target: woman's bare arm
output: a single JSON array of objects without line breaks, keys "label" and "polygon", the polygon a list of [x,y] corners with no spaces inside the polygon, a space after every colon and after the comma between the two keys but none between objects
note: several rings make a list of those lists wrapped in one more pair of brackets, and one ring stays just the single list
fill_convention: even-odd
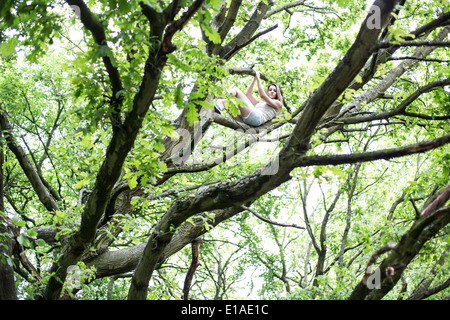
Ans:
[{"label": "woman's bare arm", "polygon": [[260,74],[257,70],[256,74],[255,78],[256,78],[258,88],[258,92],[262,100],[264,100],[268,105],[272,107],[278,112],[280,112],[282,108],[282,105],[280,101],[275,99],[270,98],[266,93],[263,87],[262,86],[260,79]]},{"label": "woman's bare arm", "polygon": [[255,105],[259,102],[253,94],[253,90],[254,84],[256,80],[256,77],[254,77],[251,83],[246,92],[246,95],[249,100],[250,100],[253,105]]}]

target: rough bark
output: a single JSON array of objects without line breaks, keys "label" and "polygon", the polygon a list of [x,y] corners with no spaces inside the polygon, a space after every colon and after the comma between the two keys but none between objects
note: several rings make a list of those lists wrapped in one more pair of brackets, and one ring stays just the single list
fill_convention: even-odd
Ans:
[{"label": "rough bark", "polygon": [[[180,30],[198,9],[204,1],[195,1],[191,8],[177,20],[173,21],[175,14],[181,9],[171,5],[159,14],[151,8],[142,4],[144,14],[150,18],[151,29],[150,34],[155,42],[149,52],[141,85],[139,91],[134,98],[132,110],[127,114],[123,123],[116,126],[106,152],[104,160],[97,175],[94,187],[88,199],[83,211],[79,230],[71,237],[68,244],[64,246],[62,255],[57,263],[51,268],[55,275],[49,279],[45,295],[47,299],[59,299],[62,283],[56,279],[65,279],[68,267],[78,261],[88,246],[94,239],[99,221],[104,213],[114,187],[120,176],[125,159],[132,148],[145,116],[158,88],[161,72],[167,60],[167,54],[174,50],[171,41],[174,33]],[[88,20],[81,20],[96,39],[98,30],[91,27]]]},{"label": "rough bark", "polygon": [[[432,277],[423,281],[417,289],[413,291],[413,293],[406,300],[420,300],[425,299],[430,296],[450,286],[450,278],[443,283],[434,287],[430,288],[431,285],[438,271],[445,263],[448,253],[448,249],[447,252],[444,252],[441,257],[438,261],[433,267],[430,273]],[[446,248],[449,249],[449,247]]]},{"label": "rough bark", "polygon": [[426,242],[434,237],[446,226],[450,223],[450,207],[446,207],[437,210],[427,217],[420,217],[402,237],[398,244],[389,246],[386,250],[381,251],[378,253],[390,252],[389,256],[384,259],[379,266],[379,287],[369,288],[367,282],[369,274],[367,274],[355,288],[348,299],[351,300],[380,300],[393,288],[400,279],[403,272],[408,265],[416,256]]},{"label": "rough bark", "polygon": [[192,255],[191,260],[192,258],[191,264],[186,274],[185,280],[183,288],[183,299],[185,300],[189,300],[189,293],[194,275],[197,268],[200,264],[200,260],[199,256],[200,252],[200,245],[202,242],[202,240],[197,238],[193,241],[191,245],[192,247]]},{"label": "rough bark", "polygon": [[[307,101],[305,108],[293,131],[289,141],[284,148],[291,149],[302,155],[306,152],[310,138],[315,131],[317,125],[327,111],[338,98],[343,93],[365,65],[375,49],[381,30],[368,28],[369,15],[363,23],[357,36],[354,43],[333,71],[328,77]],[[381,25],[384,26],[388,22],[390,14],[398,1],[375,1],[374,6],[379,6],[381,15],[380,20]]]},{"label": "rough bark", "polygon": [[[158,223],[147,244],[142,257],[135,271],[129,293],[129,299],[146,299],[149,281],[162,253],[171,240],[174,231],[188,218],[198,213],[244,204],[249,201],[253,201],[269,191],[277,187],[290,179],[290,171],[295,168],[294,159],[305,154],[308,149],[308,142],[317,124],[330,106],[342,93],[353,79],[359,72],[371,55],[381,30],[367,28],[367,17],[354,43],[336,68],[312,96],[308,101],[304,111],[300,117],[289,141],[280,153],[278,158],[279,164],[278,170],[271,175],[264,174],[264,168],[247,177],[241,179],[237,181],[206,188],[203,192],[198,192],[195,197],[184,197],[174,202]],[[395,5],[395,1],[376,1],[374,5],[378,5],[381,10],[381,20],[384,25]]]},{"label": "rough bark", "polygon": [[[0,237],[0,255],[3,259],[6,256],[12,256],[14,245],[13,235],[3,223],[3,213],[5,212],[4,201],[4,180],[3,165],[4,161],[3,140],[2,132],[0,132]],[[17,300],[17,292],[15,284],[15,280],[13,267],[6,262],[4,264],[0,259],[0,300]]]},{"label": "rough bark", "polygon": [[[165,249],[159,260],[157,268],[168,258],[179,251],[197,238],[208,232],[204,226],[207,222],[211,229],[222,222],[243,211],[243,208],[229,208],[222,210],[218,210],[211,213],[214,219],[212,219],[203,213],[193,216],[191,222],[185,222],[180,226],[170,242]],[[122,273],[134,270],[137,265],[147,243],[143,243],[136,246],[112,251],[105,252],[86,261],[86,266],[95,266],[97,278],[105,277]]]},{"label": "rough bark", "polygon": [[[96,265],[98,272],[97,277],[112,275],[136,269],[129,297],[131,299],[142,299],[146,297],[148,283],[153,271],[168,257],[182,248],[200,235],[206,232],[202,225],[203,220],[193,224],[184,222],[190,217],[196,218],[207,211],[216,213],[215,225],[241,211],[240,206],[249,204],[262,195],[290,179],[289,173],[293,168],[302,166],[352,163],[397,157],[433,149],[450,142],[448,136],[409,146],[394,149],[348,155],[318,156],[305,157],[310,139],[317,129],[317,125],[334,104],[344,90],[353,85],[355,76],[361,73],[362,68],[368,67],[368,60],[376,49],[381,30],[367,28],[366,19],[353,45],[333,72],[307,101],[304,111],[297,122],[291,137],[275,161],[279,165],[273,174],[265,174],[264,168],[247,177],[231,182],[225,182],[218,185],[205,187],[193,197],[183,197],[175,201],[159,222],[154,233],[146,244],[121,250],[107,252],[86,261],[88,265]],[[125,158],[132,147],[143,118],[158,86],[160,68],[164,66],[166,53],[174,49],[171,43],[172,35],[185,24],[199,6],[202,1],[195,1],[193,6],[178,20],[169,25],[168,11],[172,12],[172,7],[161,14],[142,4],[144,14],[149,18],[152,36],[157,35],[162,47],[154,46],[150,52],[141,89],[134,102],[134,107],[123,123],[116,122],[112,139],[92,193],[89,198],[83,213],[80,229],[64,249],[62,258],[53,269],[62,280],[65,275],[65,269],[71,264],[82,258],[87,246],[91,244],[101,225],[113,216],[115,211],[115,199],[112,194]],[[251,41],[262,20],[270,14],[273,1],[259,3],[249,22],[239,35],[224,46],[210,46],[211,54],[219,54],[222,58],[229,59]],[[187,129],[192,135],[182,149],[188,144],[195,148],[196,134],[202,134],[208,129],[210,113],[203,109],[198,133],[186,122],[185,113],[180,114],[178,129]],[[224,41],[227,28],[233,23],[241,1],[232,1],[233,10],[228,11],[228,16],[218,16],[215,22],[221,33]],[[389,21],[388,16],[397,1],[380,1],[375,2],[382,10],[382,20],[385,25]],[[103,44],[105,40],[94,20],[92,24],[84,21],[86,28],[92,32],[97,44]],[[59,296],[61,285],[52,277],[47,288],[47,297],[54,299]],[[170,164],[170,157],[179,143],[167,140],[165,154],[162,159]],[[109,73],[111,82],[117,81],[120,85],[120,77],[114,76],[115,70],[108,67],[108,61],[103,61]],[[162,183],[173,175],[168,173],[158,183]],[[121,196],[126,198],[132,191]],[[297,6],[305,1],[296,1]],[[67,1],[71,3],[80,3],[80,1]],[[186,153],[182,162],[190,155]],[[22,154],[17,156],[26,159]]]}]

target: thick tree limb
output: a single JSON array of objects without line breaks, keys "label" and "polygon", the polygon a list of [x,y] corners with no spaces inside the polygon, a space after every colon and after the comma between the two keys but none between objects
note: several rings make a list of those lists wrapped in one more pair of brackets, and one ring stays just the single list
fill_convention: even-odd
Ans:
[{"label": "thick tree limb", "polygon": [[252,201],[290,179],[289,173],[291,169],[279,167],[278,174],[272,175],[263,174],[269,169],[265,168],[259,170],[253,174],[240,180],[221,184],[211,187],[207,187],[200,191],[194,196],[189,196],[181,198],[173,203],[167,211],[160,219],[153,232],[147,244],[140,262],[135,271],[135,277],[132,279],[140,279],[139,283],[133,282],[129,293],[129,299],[145,299],[147,293],[148,283],[164,249],[171,241],[174,231],[187,219],[201,212],[216,210],[243,204]]},{"label": "thick tree limb", "polygon": [[[378,300],[383,298],[396,284],[399,280],[405,269],[418,253],[426,242],[436,236],[444,227],[450,223],[450,207],[445,207],[437,210],[426,217],[421,216],[402,237],[399,243],[394,246],[390,246],[391,251],[388,257],[383,260],[379,267],[378,279],[375,280],[380,284],[371,289],[367,285],[367,275],[364,276],[362,281],[357,285],[349,297],[349,300]],[[376,254],[385,252],[381,248]]]},{"label": "thick tree limb", "polygon": [[172,39],[176,32],[180,31],[196,13],[201,7],[206,0],[195,0],[193,4],[183,14],[179,19],[171,23],[167,26],[161,48],[165,53],[169,53],[172,49]]},{"label": "thick tree limb", "polygon": [[[405,111],[407,107],[421,96],[422,94],[427,93],[435,89],[440,87],[444,87],[450,85],[450,78],[445,79],[433,81],[421,87],[411,94],[405,99],[394,109],[382,112],[372,114],[368,115],[358,116],[354,116],[350,115],[322,125],[319,127],[327,127],[334,124],[354,124],[368,122],[377,120],[388,119],[397,115],[414,116],[414,114],[409,113]],[[439,120],[444,120],[449,117],[442,116],[444,117],[436,116],[423,116],[423,118]]]},{"label": "thick tree limb", "polygon": [[189,293],[194,274],[197,268],[200,264],[200,260],[199,255],[200,253],[199,248],[200,250],[200,245],[203,241],[201,239],[197,238],[191,243],[192,249],[192,255],[191,260],[192,258],[191,264],[187,272],[185,279],[183,290],[183,300],[189,300]]},{"label": "thick tree limb", "polygon": [[[185,222],[179,227],[177,232],[165,249],[158,263],[158,267],[166,259],[173,255],[200,236],[208,232],[204,226],[206,222],[212,228],[233,216],[243,211],[243,208],[229,208],[227,209],[214,211],[213,218],[207,216],[203,213],[192,217],[191,222]],[[136,246],[113,251],[109,251],[92,258],[86,262],[87,266],[95,266],[97,278],[100,278],[134,270],[138,263],[147,243],[143,243]]]},{"label": "thick tree limb", "polygon": [[[8,220],[3,215],[5,211],[4,198],[4,172],[3,167],[4,163],[3,134],[1,129],[0,134],[0,212],[0,234],[2,235],[2,239],[0,243],[0,255],[4,258],[13,256],[15,242],[13,238],[13,230],[8,223],[4,224],[3,221]],[[3,263],[0,259],[0,301],[5,300],[17,300],[17,291],[16,287],[13,267],[8,263]]]},{"label": "thick tree limb", "polygon": [[[83,0],[66,0],[69,5],[78,7],[81,21],[86,28],[90,31],[96,44],[100,46],[107,46],[109,51],[110,49],[107,44],[106,34],[102,24],[93,13],[92,13]],[[113,63],[109,55],[104,55],[102,59],[108,73],[112,89],[112,97],[114,112],[116,113],[112,116],[116,122],[116,125],[120,125],[121,122],[119,114],[120,110],[122,97],[119,93],[123,90],[122,81],[117,67]]]},{"label": "thick tree limb", "polygon": [[[381,31],[377,29],[369,29],[367,25],[369,17],[367,17],[363,23],[357,36],[355,41],[338,65],[323,83],[313,94],[308,101],[306,106],[296,126],[293,131],[290,141],[286,144],[285,148],[289,150],[292,149],[302,152],[306,152],[308,143],[319,121],[327,111],[338,98],[347,88],[369,59],[376,47],[376,43]],[[379,6],[381,15],[380,19],[382,27],[388,22],[390,15],[397,1],[385,1],[381,0],[375,2],[373,6]]]},{"label": "thick tree limb", "polygon": [[[139,90],[134,99],[133,104],[122,125],[114,131],[106,152],[103,162],[98,172],[94,186],[85,205],[82,215],[79,230],[75,232],[66,246],[64,246],[62,255],[58,262],[53,265],[51,272],[55,272],[55,276],[50,278],[47,286],[45,295],[47,299],[58,299],[63,284],[56,278],[63,280],[67,274],[67,268],[79,260],[86,248],[94,239],[100,219],[105,211],[112,191],[120,176],[124,162],[133,145],[151,103],[157,90],[162,70],[167,60],[167,52],[158,49],[153,42],[145,67],[144,74]],[[167,21],[166,13],[161,13],[156,21],[152,21],[152,35],[161,40]],[[186,19],[184,15],[174,29],[169,32],[174,32],[184,25]],[[193,17],[188,9],[187,17]]]},{"label": "thick tree limb", "polygon": [[424,152],[441,147],[450,143],[450,134],[442,137],[414,144],[401,147],[360,153],[336,155],[314,156],[306,156],[300,157],[295,160],[296,166],[300,167],[316,165],[332,165],[347,164],[380,160],[386,160]]},{"label": "thick tree limb", "polygon": [[232,0],[228,9],[226,17],[223,23],[218,28],[218,32],[223,42],[226,36],[229,32],[231,28],[234,24],[241,5],[242,4],[242,0]]},{"label": "thick tree limb", "polygon": [[229,60],[240,50],[236,49],[243,44],[249,41],[260,25],[260,24],[269,8],[273,5],[273,1],[261,1],[256,7],[253,13],[248,22],[242,29],[235,38],[225,45],[219,50],[219,56],[225,60]]}]

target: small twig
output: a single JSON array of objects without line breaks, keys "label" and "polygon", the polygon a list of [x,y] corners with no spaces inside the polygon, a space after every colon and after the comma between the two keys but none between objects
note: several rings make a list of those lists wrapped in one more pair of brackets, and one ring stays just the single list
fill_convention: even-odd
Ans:
[{"label": "small twig", "polygon": [[270,32],[278,27],[278,24],[276,24],[271,27],[267,29],[260,32],[247,41],[242,44],[237,45],[237,43],[232,50],[225,55],[224,54],[224,59],[227,60],[228,60],[241,49],[247,46],[254,41],[260,37]]},{"label": "small twig", "polygon": [[412,204],[416,214],[416,219],[420,218],[420,212],[417,207],[413,199],[410,198],[409,200]]},{"label": "small twig", "polygon": [[261,216],[251,209],[245,206],[241,206],[244,210],[248,211],[258,218],[259,219],[265,222],[275,225],[285,227],[291,227],[299,229],[306,229],[303,227],[299,226],[296,224],[287,224],[275,222]]},{"label": "small twig", "polygon": [[412,46],[410,47],[421,46],[442,47],[450,47],[450,42],[446,42],[440,41],[436,42],[430,41],[404,41],[402,42],[395,43],[389,42],[381,42],[378,44],[376,49],[383,49],[391,47],[407,47]]},{"label": "small twig", "polygon": [[422,61],[429,62],[448,63],[450,63],[450,60],[432,59],[427,58],[409,57],[392,57],[386,60],[391,61],[407,60],[411,60]]}]

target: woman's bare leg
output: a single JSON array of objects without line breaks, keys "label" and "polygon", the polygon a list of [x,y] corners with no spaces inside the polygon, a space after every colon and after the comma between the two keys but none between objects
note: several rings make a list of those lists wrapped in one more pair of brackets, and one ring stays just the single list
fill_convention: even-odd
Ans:
[{"label": "woman's bare leg", "polygon": [[241,116],[243,117],[247,117],[253,109],[253,105],[246,95],[239,89],[235,88],[228,90],[229,94],[236,97],[238,99],[242,101],[245,105],[245,106],[238,105],[240,112]]}]

